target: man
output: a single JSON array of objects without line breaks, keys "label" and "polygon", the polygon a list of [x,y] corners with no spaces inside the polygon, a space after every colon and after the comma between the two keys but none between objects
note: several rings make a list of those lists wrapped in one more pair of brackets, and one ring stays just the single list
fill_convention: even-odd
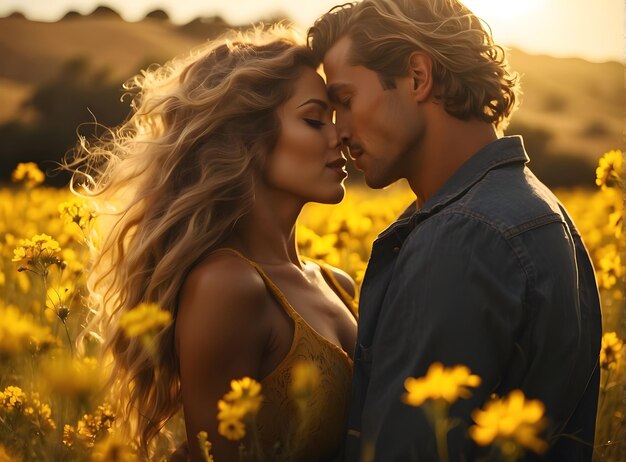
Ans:
[{"label": "man", "polygon": [[543,401],[550,424],[544,435],[550,446],[544,457],[549,460],[591,460],[599,382],[598,356],[602,331],[599,301],[592,264],[578,232],[557,198],[525,167],[528,160],[520,137],[499,138],[498,133],[516,106],[517,78],[508,71],[503,52],[475,16],[457,0],[364,0],[359,4],[338,6],[319,19],[309,31],[309,45],[323,62],[329,95],[336,108],[336,128],[370,188],[382,188],[405,177],[416,196],[416,202],[375,241],[362,289],[352,395],[345,459],[351,462],[371,457],[377,461],[437,460],[435,438],[421,410],[407,406],[401,401],[406,377],[423,377],[431,363],[440,362],[447,366],[466,365],[483,380],[470,399],[456,401],[449,411],[460,423],[447,435],[450,460],[474,460],[485,454],[466,437],[472,409],[481,407],[493,392],[501,397],[518,388],[529,398]]}]

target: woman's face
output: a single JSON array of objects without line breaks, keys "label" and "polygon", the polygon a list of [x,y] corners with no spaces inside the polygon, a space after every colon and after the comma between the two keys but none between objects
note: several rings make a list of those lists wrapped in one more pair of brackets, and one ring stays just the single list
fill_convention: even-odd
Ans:
[{"label": "woman's face", "polygon": [[268,158],[264,177],[270,187],[290,194],[305,202],[337,203],[341,201],[345,193],[343,182],[347,176],[345,169],[346,161],[340,151],[340,145],[335,127],[332,121],[332,110],[327,97],[323,79],[313,69],[305,68],[295,84],[293,94],[277,111],[281,124],[281,133],[274,149]]}]

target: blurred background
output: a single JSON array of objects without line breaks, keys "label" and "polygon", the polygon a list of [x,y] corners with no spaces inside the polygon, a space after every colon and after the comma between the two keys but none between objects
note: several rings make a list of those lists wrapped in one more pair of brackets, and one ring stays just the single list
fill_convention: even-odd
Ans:
[{"label": "blurred background", "polygon": [[[245,28],[259,21],[269,22],[284,19],[294,22],[304,30],[319,16],[335,4],[336,0],[297,1],[283,0],[186,1],[180,0],[0,0],[0,182],[7,182],[17,163],[32,161],[51,174],[56,160],[75,144],[78,135],[94,136],[94,121],[109,126],[119,124],[129,112],[128,100],[120,101],[124,81],[152,63],[161,63],[219,34],[228,27]],[[607,150],[623,148],[626,100],[624,38],[624,0],[466,0],[466,4],[490,25],[496,40],[507,47],[512,68],[522,75],[523,100],[506,133],[524,135],[533,171],[552,187],[593,186],[598,158]],[[47,184],[64,185],[68,177],[58,174],[47,180]],[[352,181],[359,181],[359,174],[351,175]]]}]

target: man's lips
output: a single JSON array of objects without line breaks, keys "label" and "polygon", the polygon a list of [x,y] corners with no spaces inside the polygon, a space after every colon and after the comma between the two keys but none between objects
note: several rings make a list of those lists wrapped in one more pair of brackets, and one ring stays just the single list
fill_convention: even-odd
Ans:
[{"label": "man's lips", "polygon": [[347,150],[350,157],[354,160],[361,156],[364,152],[364,150],[359,146],[347,146]]}]

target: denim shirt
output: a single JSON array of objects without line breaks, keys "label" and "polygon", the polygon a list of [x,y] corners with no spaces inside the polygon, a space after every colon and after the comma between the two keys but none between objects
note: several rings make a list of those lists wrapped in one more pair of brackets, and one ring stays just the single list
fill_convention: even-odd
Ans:
[{"label": "denim shirt", "polygon": [[[492,393],[502,396],[515,389],[521,389],[528,398],[544,402],[549,425],[546,432],[550,448],[544,456],[547,460],[591,460],[599,384],[598,358],[601,339],[600,303],[592,264],[578,231],[560,202],[527,168],[528,159],[520,137],[506,137],[494,141],[472,156],[418,211],[414,204],[375,240],[361,290],[349,425],[345,448],[345,461],[437,461],[435,436],[421,410],[402,403],[405,378],[424,376],[432,362],[442,362],[445,366],[466,365],[483,380],[468,399],[460,399],[450,407],[450,415],[461,422],[448,434],[449,460],[473,460],[494,455],[471,443],[467,435],[472,410],[483,406]],[[528,450],[524,460],[535,460]]]}]

